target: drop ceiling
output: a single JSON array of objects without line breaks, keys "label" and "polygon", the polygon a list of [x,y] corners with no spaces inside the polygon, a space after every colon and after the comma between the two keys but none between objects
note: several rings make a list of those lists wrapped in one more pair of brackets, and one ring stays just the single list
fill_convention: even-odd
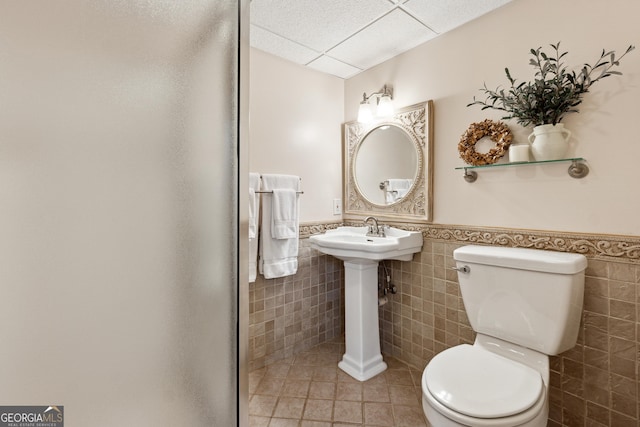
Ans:
[{"label": "drop ceiling", "polygon": [[253,47],[301,65],[346,79],[445,33],[513,0],[252,0],[250,7],[251,23],[250,40]]}]

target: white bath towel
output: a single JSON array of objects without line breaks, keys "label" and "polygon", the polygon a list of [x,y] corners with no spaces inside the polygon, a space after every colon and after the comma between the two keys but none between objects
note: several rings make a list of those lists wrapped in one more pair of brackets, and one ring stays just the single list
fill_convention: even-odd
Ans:
[{"label": "white bath towel", "polygon": [[257,276],[258,246],[258,221],[260,209],[260,194],[256,192],[260,191],[260,174],[256,173],[250,173],[249,176],[249,254],[249,283],[255,282]]},{"label": "white bath towel", "polygon": [[[268,192],[276,190],[290,190],[288,191],[277,191],[278,195],[284,196],[283,198],[291,201],[291,192],[295,193],[293,199],[295,203],[294,212],[294,219],[285,219],[286,226],[282,227],[283,235],[293,236],[288,238],[274,238],[273,225],[273,200],[275,193],[263,193],[260,246],[259,270],[267,279],[288,276],[296,273],[298,264],[298,243],[299,196],[295,192],[300,191],[300,180],[298,176],[288,175],[262,174],[262,191]],[[282,212],[275,213],[277,217],[285,211],[291,213],[290,207],[277,206]],[[291,221],[295,221],[295,232],[291,233]],[[278,236],[278,231],[274,234]]]},{"label": "white bath towel", "polygon": [[257,237],[258,231],[258,224],[260,201],[260,194],[256,192],[260,191],[260,174],[256,173],[250,173],[249,176],[249,238],[252,239]]}]

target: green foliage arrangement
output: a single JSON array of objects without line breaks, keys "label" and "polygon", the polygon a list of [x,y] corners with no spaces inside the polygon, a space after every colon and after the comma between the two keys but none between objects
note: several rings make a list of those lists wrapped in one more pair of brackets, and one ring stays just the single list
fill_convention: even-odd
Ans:
[{"label": "green foliage arrangement", "polygon": [[534,81],[518,83],[511,75],[509,69],[505,68],[506,76],[510,83],[510,87],[506,89],[499,87],[495,90],[488,89],[486,85],[481,89],[487,97],[484,101],[476,99],[466,106],[479,105],[484,109],[493,109],[503,111],[507,113],[502,119],[514,119],[522,126],[549,124],[558,124],[567,113],[579,112],[577,106],[581,103],[584,95],[595,82],[612,75],[622,75],[619,71],[612,70],[613,67],[619,66],[620,60],[635,48],[633,45],[629,46],[623,55],[616,59],[615,51],[602,51],[599,59],[592,65],[585,63],[579,72],[569,70],[562,60],[568,52],[560,52],[560,42],[550,45],[553,50],[551,55],[542,51],[542,47],[530,50],[532,57],[528,63],[536,69]]}]

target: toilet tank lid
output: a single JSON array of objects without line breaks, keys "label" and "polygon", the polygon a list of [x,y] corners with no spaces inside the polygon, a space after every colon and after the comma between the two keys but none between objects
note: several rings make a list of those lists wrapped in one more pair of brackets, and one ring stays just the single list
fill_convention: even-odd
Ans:
[{"label": "toilet tank lid", "polygon": [[587,261],[584,255],[579,254],[535,249],[470,245],[455,249],[453,254],[456,261],[528,270],[562,274],[574,274],[585,270],[587,266]]}]

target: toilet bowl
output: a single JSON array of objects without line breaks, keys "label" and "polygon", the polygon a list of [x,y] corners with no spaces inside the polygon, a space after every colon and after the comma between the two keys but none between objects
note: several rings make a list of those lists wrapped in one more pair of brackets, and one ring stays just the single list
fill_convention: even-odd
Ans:
[{"label": "toilet bowl", "polygon": [[538,250],[469,245],[454,250],[461,293],[468,319],[477,336],[473,345],[463,344],[445,350],[433,357],[424,370],[421,381],[423,410],[431,427],[455,427],[460,426],[483,427],[543,427],[547,425],[548,411],[549,355],[556,355],[573,347],[576,343],[582,309],[586,260],[582,255]]}]

